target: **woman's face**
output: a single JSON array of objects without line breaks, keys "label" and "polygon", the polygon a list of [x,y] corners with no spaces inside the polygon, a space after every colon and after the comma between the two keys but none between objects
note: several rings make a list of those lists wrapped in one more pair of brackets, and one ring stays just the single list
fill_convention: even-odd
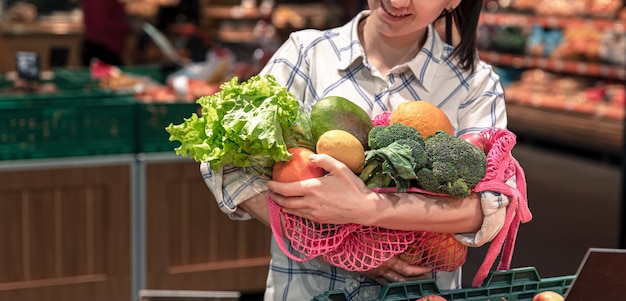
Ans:
[{"label": "woman's face", "polygon": [[409,35],[413,33],[421,31],[428,25],[434,22],[437,18],[445,9],[458,6],[461,0],[368,0],[368,4],[371,11],[370,20],[374,21],[376,27],[381,34],[390,37],[399,37]]}]

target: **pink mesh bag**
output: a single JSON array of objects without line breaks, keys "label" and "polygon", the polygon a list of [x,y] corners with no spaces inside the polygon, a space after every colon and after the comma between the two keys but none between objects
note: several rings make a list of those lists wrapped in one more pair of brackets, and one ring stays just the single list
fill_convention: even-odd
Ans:
[{"label": "pink mesh bag", "polygon": [[[461,244],[454,238],[454,234],[397,230],[353,224],[334,225],[324,224],[281,212],[280,207],[267,195],[272,232],[279,247],[290,259],[297,261],[307,261],[320,256],[326,261],[338,267],[351,271],[367,271],[378,267],[393,256],[398,256],[410,263],[432,267],[433,271],[454,271],[465,263],[467,252],[467,246]],[[506,212],[505,222],[503,227],[490,244],[487,254],[474,279],[473,286],[480,286],[490,270],[497,257],[502,255],[497,270],[509,269],[518,228],[520,223],[528,222],[532,217],[527,205],[525,179],[523,171],[518,162],[513,158],[511,151],[516,142],[516,135],[505,129],[492,128],[479,133],[491,141],[491,147],[488,151],[486,175],[473,190],[474,192],[488,191],[498,192],[508,196],[510,202]],[[436,195],[443,195],[416,188],[410,188],[408,192]],[[517,187],[513,188],[505,183],[510,178],[515,176]],[[395,187],[372,189],[378,192],[395,192]]]}]

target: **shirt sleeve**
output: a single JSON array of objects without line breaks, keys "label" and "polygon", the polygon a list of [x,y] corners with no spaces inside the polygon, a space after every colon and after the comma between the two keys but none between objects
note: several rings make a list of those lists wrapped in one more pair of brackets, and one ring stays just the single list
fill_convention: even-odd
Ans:
[{"label": "shirt sleeve", "polygon": [[289,37],[273,55],[260,73],[261,75],[270,74],[275,77],[277,81],[283,85],[299,100],[304,104],[305,108],[311,108],[316,100],[313,96],[315,94],[313,85],[311,81],[310,68],[310,63],[307,58],[306,51],[303,46],[305,42],[301,41],[302,37],[306,35],[311,35],[316,30],[304,30],[292,33]]},{"label": "shirt sleeve", "polygon": [[238,209],[238,205],[258,194],[268,190],[266,180],[251,172],[246,172],[244,169],[232,166],[228,166],[217,172],[212,170],[209,163],[204,162],[200,164],[200,170],[203,180],[214,196],[219,208],[233,220],[248,220],[253,218],[250,214],[242,210]]},{"label": "shirt sleeve", "polygon": [[469,76],[466,80],[470,90],[464,102],[459,105],[457,119],[457,131],[456,135],[459,137],[464,134],[472,132],[478,132],[492,127],[507,128],[507,119],[505,102],[503,89],[499,77],[490,65],[480,62],[476,67],[476,71]]},{"label": "shirt sleeve", "polygon": [[[502,228],[505,220],[506,210],[509,203],[509,198],[505,195],[497,192],[487,191],[483,191],[481,194],[481,204],[483,215],[484,215],[481,227],[476,233],[465,233],[455,234],[455,238],[462,243],[470,247],[479,247],[487,243],[492,241]],[[516,189],[516,181],[515,176],[506,181],[506,184]]]}]

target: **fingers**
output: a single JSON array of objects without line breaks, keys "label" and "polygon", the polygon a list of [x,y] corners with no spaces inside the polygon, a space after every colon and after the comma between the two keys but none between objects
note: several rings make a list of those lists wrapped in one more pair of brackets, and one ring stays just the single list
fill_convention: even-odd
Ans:
[{"label": "fingers", "polygon": [[316,185],[320,185],[320,181],[318,177],[301,181],[287,183],[283,183],[274,181],[269,181],[266,183],[268,187],[272,192],[285,196],[303,196],[307,190]]},{"label": "fingers", "polygon": [[420,279],[425,279],[431,276],[432,269],[426,266],[412,265],[396,257],[393,257],[387,261],[381,266],[373,270],[363,273],[378,283],[383,284],[394,282],[402,282]]},{"label": "fingers", "polygon": [[326,154],[314,154],[309,157],[312,163],[313,163],[327,171],[330,174],[336,173],[342,170],[348,168],[343,163]]},{"label": "fingers", "polygon": [[423,275],[431,272],[433,269],[427,266],[412,265],[407,262],[396,257],[392,257],[387,263],[389,265],[389,269],[391,269],[402,275],[402,276],[407,278],[412,277]]},{"label": "fingers", "polygon": [[306,208],[307,206],[306,202],[305,202],[299,198],[295,197],[290,197],[288,198],[277,193],[273,193],[269,196],[273,201],[279,205],[284,209],[297,209]]}]

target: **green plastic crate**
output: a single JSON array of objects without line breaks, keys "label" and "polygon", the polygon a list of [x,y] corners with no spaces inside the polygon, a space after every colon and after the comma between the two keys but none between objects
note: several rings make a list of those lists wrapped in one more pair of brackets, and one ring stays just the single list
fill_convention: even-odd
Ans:
[{"label": "green plastic crate", "polygon": [[[525,267],[502,271],[490,272],[482,287],[443,291],[439,289],[433,279],[394,283],[384,285],[377,300],[394,301],[414,301],[421,297],[429,295],[439,295],[451,301],[499,301],[503,300],[512,301],[531,301],[533,296],[542,291],[550,290],[564,295],[576,276],[564,276],[541,279],[535,267]],[[347,301],[348,297],[344,290],[332,290],[313,298],[313,301]]]},{"label": "green plastic crate", "polygon": [[199,104],[195,103],[137,103],[137,152],[173,152],[175,148],[179,146],[180,142],[169,141],[169,134],[165,129],[170,123],[177,124],[182,123],[184,118],[189,118],[193,112],[198,113]]},{"label": "green plastic crate", "polygon": [[[13,93],[5,95],[0,95],[0,103],[6,103],[15,102],[28,105],[30,104],[53,101],[73,101],[77,102],[92,101],[107,98],[127,97],[125,96],[114,92],[97,89],[98,90],[62,90],[52,93],[29,93],[27,92]],[[0,104],[0,109],[4,107]]]},{"label": "green plastic crate", "polygon": [[54,80],[55,84],[62,87],[74,87],[86,89],[99,89],[99,80],[91,78],[89,71],[86,67],[68,67],[66,68],[58,68],[54,70],[55,75]]},{"label": "green plastic crate", "polygon": [[153,65],[143,65],[125,66],[121,66],[120,69],[125,72],[132,74],[144,76],[148,77],[160,83],[165,83],[166,78],[168,74],[162,70],[161,66],[152,64]]},{"label": "green plastic crate", "polygon": [[0,103],[0,160],[7,160],[96,155],[130,153],[134,152],[135,116],[135,100],[130,97],[93,97],[95,98],[27,99],[3,99]]},{"label": "green plastic crate", "polygon": [[[55,82],[60,85],[72,85],[84,88],[99,88],[99,80],[92,78],[88,67],[67,67],[65,68],[58,68],[54,70],[55,74]],[[159,65],[153,64],[149,65],[120,66],[119,68],[124,72],[131,74],[149,77],[159,83],[164,83],[167,75]]]}]

